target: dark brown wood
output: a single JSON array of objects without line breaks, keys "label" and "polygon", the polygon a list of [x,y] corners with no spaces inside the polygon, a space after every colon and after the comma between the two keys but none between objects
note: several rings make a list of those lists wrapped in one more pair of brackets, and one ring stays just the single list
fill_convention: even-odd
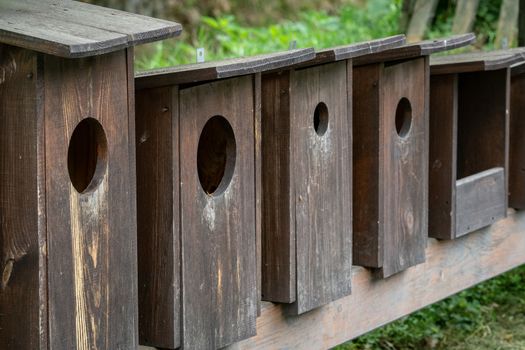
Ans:
[{"label": "dark brown wood", "polygon": [[354,65],[363,65],[391,61],[411,59],[432,54],[470,45],[475,41],[475,35],[471,33],[451,36],[446,38],[427,40],[414,43],[410,43],[386,50],[354,58]]},{"label": "dark brown wood", "polygon": [[429,236],[441,239],[451,239],[451,232],[455,232],[456,222],[456,183],[457,177],[456,173],[457,165],[457,109],[458,79],[457,74],[449,74],[445,75],[433,75],[430,79],[430,130],[429,167]]},{"label": "dark brown wood", "polygon": [[511,87],[510,118],[510,131],[509,140],[510,144],[509,151],[509,206],[514,208],[521,209],[525,208],[525,152],[522,151],[525,149],[525,106],[525,76],[524,72],[525,64],[521,64],[512,68]]},{"label": "dark brown wood", "polygon": [[386,277],[423,262],[427,233],[428,150],[427,146],[428,124],[428,101],[425,91],[428,81],[428,62],[426,58],[421,58],[387,66],[382,64],[356,67],[354,77],[354,178],[354,194],[353,198],[354,216],[354,264],[364,266],[378,268],[378,272],[382,277]]},{"label": "dark brown wood", "polygon": [[[286,312],[300,314],[328,303],[350,293],[351,262],[351,113],[348,109],[351,90],[348,86],[348,81],[351,77],[351,63],[340,62],[263,75],[262,96],[263,135],[262,139],[263,183],[262,299],[276,302],[291,303]],[[319,111],[316,130],[315,110]]]},{"label": "dark brown wood", "polygon": [[[258,301],[260,301],[261,296],[262,280],[262,257],[261,253],[262,237],[262,96],[261,92],[262,76],[260,72],[254,75],[254,83],[253,87],[254,95],[254,137],[255,143],[254,147],[255,151],[254,157],[255,163],[255,193],[256,199],[255,203],[256,217],[256,236],[257,270],[257,291]],[[260,302],[257,304],[259,317],[261,308]]]},{"label": "dark brown wood", "polygon": [[56,1],[52,0],[23,0],[19,1],[0,1],[0,42],[62,57],[83,57],[102,54],[139,44],[163,39],[181,34],[182,26],[177,23],[161,20],[69,0]]},{"label": "dark brown wood", "polygon": [[292,185],[292,174],[290,165],[292,161],[291,146],[291,121],[290,117],[291,107],[290,86],[294,73],[287,71],[265,74],[262,78],[262,160],[262,187],[263,191],[262,204],[262,291],[261,296],[263,300],[271,300],[276,302],[293,303],[296,299],[296,249],[293,224],[295,220],[295,215]]},{"label": "dark brown wood", "polygon": [[[180,90],[180,140],[182,264],[183,326],[183,347],[188,348],[218,348],[254,335],[257,312],[257,273],[255,215],[255,190],[253,76],[247,76],[192,87]],[[216,173],[214,166],[216,162],[226,162],[223,179],[218,184],[217,193],[209,194],[203,188],[197,175],[198,149],[201,131],[210,118],[217,115],[225,117],[233,132],[235,151],[232,146],[232,140],[227,139],[226,154],[214,153],[218,145],[210,143],[211,153],[206,151],[207,162],[202,169],[215,182]],[[225,183],[230,171],[230,183]],[[210,137],[205,142],[214,142]]]},{"label": "dark brown wood", "polygon": [[137,74],[136,85],[138,89],[200,82],[252,74],[281,68],[293,65],[313,59],[315,54],[312,48],[300,49],[247,57],[202,63],[177,66],[152,70]]},{"label": "dark brown wood", "polygon": [[516,63],[522,62],[524,58],[520,50],[501,50],[503,51],[479,52],[445,56],[433,57],[431,60],[431,75],[483,71],[496,70],[508,67]]},{"label": "dark brown wood", "polygon": [[177,348],[180,344],[180,275],[179,202],[179,185],[178,136],[178,87],[165,87],[138,91],[136,101],[137,120],[136,125],[137,177],[141,180],[137,183],[138,225],[139,332],[140,343],[155,345],[164,348]]},{"label": "dark brown wood", "polygon": [[507,207],[506,205],[507,199],[505,171],[504,168],[499,167],[483,171],[461,179],[456,182],[456,223],[455,232],[457,238],[475,229],[487,226],[506,216]]},{"label": "dark brown wood", "polygon": [[43,78],[41,72],[41,58],[36,53],[5,45],[0,45],[0,71],[2,72],[0,82],[0,149],[2,161],[0,165],[0,221],[1,225],[0,244],[0,269],[2,278],[0,288],[0,349],[48,349],[47,340],[47,295],[45,205],[39,193],[43,193],[42,172],[42,147],[43,133],[41,128],[43,121],[43,112],[41,108],[41,87]]},{"label": "dark brown wood", "polygon": [[507,201],[506,197],[507,189],[508,149],[508,135],[509,86],[510,74],[508,68],[496,70],[431,76],[431,119],[430,176],[429,236],[442,239],[453,239],[488,225],[506,216]]},{"label": "dark brown wood", "polygon": [[519,4],[518,25],[518,47],[522,47],[525,46],[525,2],[520,0]]},{"label": "dark brown wood", "polygon": [[394,36],[368,41],[339,46],[331,48],[316,50],[315,57],[314,59],[305,62],[298,65],[300,67],[316,65],[350,59],[359,56],[368,54],[381,52],[381,51],[397,47],[405,43],[405,35],[396,35]]},{"label": "dark brown wood", "polygon": [[[112,54],[79,60],[66,60],[49,56],[44,56],[44,103],[46,146],[45,151],[48,272],[49,348],[133,348],[137,346],[136,301],[137,292],[136,269],[136,237],[135,224],[129,218],[135,217],[132,192],[134,187],[129,154],[128,128],[129,124],[127,86],[128,88],[127,54],[125,50]],[[94,134],[87,134],[89,142],[93,142],[93,136],[99,141],[96,147],[98,161],[93,180],[83,192],[78,192],[74,178],[70,179],[68,168],[81,156],[67,149],[75,127],[86,120],[90,120],[90,125],[100,125],[105,136],[100,136],[98,131]]]}]

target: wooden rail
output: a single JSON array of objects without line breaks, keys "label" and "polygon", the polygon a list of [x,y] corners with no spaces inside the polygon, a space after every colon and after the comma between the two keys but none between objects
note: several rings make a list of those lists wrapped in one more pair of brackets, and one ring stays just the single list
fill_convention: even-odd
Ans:
[{"label": "wooden rail", "polygon": [[[297,317],[286,317],[280,305],[269,303],[263,303],[261,315],[257,321],[257,336],[232,345],[227,349],[298,349],[329,348],[354,338],[449,296],[525,263],[525,212],[509,210],[509,216],[491,226],[452,241],[441,241],[429,239],[426,254],[426,262],[384,280],[376,279],[367,269],[355,267],[353,273],[353,290],[351,295]],[[152,349],[143,346],[141,350]]]}]

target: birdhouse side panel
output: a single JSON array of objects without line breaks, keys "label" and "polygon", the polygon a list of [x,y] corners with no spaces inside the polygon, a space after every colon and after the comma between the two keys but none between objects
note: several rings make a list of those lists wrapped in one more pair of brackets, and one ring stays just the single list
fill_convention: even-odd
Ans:
[{"label": "birdhouse side panel", "polygon": [[2,278],[0,288],[0,349],[47,349],[47,309],[46,262],[45,206],[44,202],[42,144],[43,140],[41,92],[42,80],[40,68],[41,56],[34,52],[6,45],[0,45],[0,156],[2,160],[0,165],[0,270]]}]

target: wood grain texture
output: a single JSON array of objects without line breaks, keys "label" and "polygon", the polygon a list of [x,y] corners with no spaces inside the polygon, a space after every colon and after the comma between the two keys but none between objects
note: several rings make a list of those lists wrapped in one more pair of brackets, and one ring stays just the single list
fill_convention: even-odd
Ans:
[{"label": "wood grain texture", "polygon": [[491,224],[506,216],[507,209],[506,204],[507,199],[505,169],[500,167],[483,171],[461,179],[456,182],[456,218],[455,237],[459,237],[465,234],[486,226]]},{"label": "wood grain texture", "polygon": [[0,349],[48,349],[47,338],[47,276],[44,192],[42,186],[42,167],[43,115],[41,100],[42,73],[41,68],[41,58],[36,53],[5,45],[0,45],[0,158],[0,219],[0,269],[2,276],[0,287]]},{"label": "wood grain texture", "polygon": [[[509,75],[508,68],[499,70],[442,75],[433,75],[431,81],[431,121],[430,176],[429,235],[436,238],[453,239],[492,223],[505,216],[507,205],[507,185],[508,143]],[[502,169],[495,174],[494,169]]]},{"label": "wood grain texture", "polygon": [[[288,311],[299,315],[351,293],[352,240],[351,201],[351,127],[347,99],[351,97],[351,90],[347,92],[347,65],[345,61],[337,63],[297,70],[293,76],[290,105],[292,159],[290,164],[293,182],[291,191],[295,214],[294,224],[296,252],[296,301]],[[314,128],[314,112],[321,102],[327,107],[327,128],[321,136]],[[318,131],[324,126],[321,119]]]},{"label": "wood grain texture", "polygon": [[388,279],[379,280],[368,270],[358,267],[353,267],[353,291],[351,295],[311,312],[300,316],[286,316],[283,312],[283,306],[269,303],[264,304],[261,316],[257,322],[257,336],[232,345],[227,350],[254,349],[295,349],[330,348],[352,339],[483,281],[498,275],[525,263],[525,213],[511,211],[508,217],[488,227],[454,241],[438,241],[430,238],[426,251],[426,262]]},{"label": "wood grain texture", "polygon": [[433,56],[430,62],[432,75],[443,74],[461,73],[481,71],[486,71],[502,69],[523,61],[524,58],[520,50],[504,50],[502,51],[498,51],[471,53],[434,57]]},{"label": "wood grain texture", "polygon": [[406,39],[404,35],[397,35],[389,37],[374,40],[355,43],[324,49],[316,50],[315,59],[296,65],[300,67],[316,65],[343,60],[347,60],[362,55],[377,53],[389,49],[397,47],[404,44]]},{"label": "wood grain texture", "polygon": [[[383,277],[387,277],[424,261],[424,252],[427,234],[428,148],[427,140],[428,130],[428,99],[426,95],[426,89],[428,82],[428,69],[425,57],[385,67],[381,64],[355,68],[354,91],[354,178],[355,187],[354,196],[354,264],[364,266],[378,268],[378,273]],[[405,135],[396,132],[396,112],[403,99],[409,101],[411,120],[406,126]]]},{"label": "wood grain texture", "polygon": [[[219,348],[254,335],[257,312],[257,275],[255,211],[254,107],[253,76],[247,76],[200,85],[180,90],[181,230],[182,234],[183,348]],[[216,114],[225,117],[233,130],[236,146],[234,171],[230,182],[221,194],[207,194],[202,188],[197,175],[197,152],[200,134],[206,122]]]},{"label": "wood grain texture", "polygon": [[[125,50],[112,54],[79,60],[66,60],[46,55],[44,65],[45,93],[46,175],[46,202],[48,241],[49,348],[100,349],[125,349],[137,347],[136,300],[137,295],[136,266],[136,236],[135,225],[129,218],[135,217],[132,192],[135,187],[130,170],[128,127],[129,123],[127,89],[128,85],[127,54]],[[107,150],[97,149],[102,160],[107,159],[106,165],[94,174],[98,181],[81,193],[74,188],[68,175],[68,145],[74,129],[84,118],[92,118],[102,125],[107,142]]]},{"label": "wood grain texture", "polygon": [[261,88],[262,80],[262,73],[258,73],[254,75],[253,85],[254,97],[254,145],[255,187],[255,194],[256,198],[255,203],[256,231],[257,275],[257,294],[258,298],[257,309],[257,315],[260,316],[261,306],[260,300],[262,291],[262,216],[262,92]]},{"label": "wood grain texture", "polygon": [[180,278],[180,264],[179,177],[178,87],[173,87],[137,90],[136,101],[137,128],[136,133],[137,165],[138,242],[139,318],[139,336],[141,344],[151,344],[164,348],[177,348],[180,344]]},{"label": "wood grain texture", "polygon": [[446,75],[433,75],[430,79],[430,117],[429,139],[430,143],[429,154],[429,237],[444,239],[454,238],[456,223],[456,212],[457,148],[458,106],[458,78],[456,73]]},{"label": "wood grain texture", "polygon": [[263,191],[262,204],[262,240],[261,244],[262,264],[261,276],[262,280],[261,293],[262,300],[269,300],[277,302],[292,303],[296,300],[296,246],[294,230],[295,214],[293,198],[291,163],[292,159],[291,142],[290,95],[294,72],[290,70],[276,73],[264,74],[262,78],[261,92],[262,96],[262,156],[262,187]]},{"label": "wood grain texture", "polygon": [[455,35],[445,38],[427,40],[414,43],[410,43],[386,50],[370,54],[357,57],[354,60],[355,65],[363,65],[375,63],[402,60],[416,58],[422,56],[427,56],[432,54],[470,45],[475,41],[475,35],[472,33]]},{"label": "wood grain texture", "polygon": [[273,70],[295,65],[302,62],[315,58],[314,49],[309,48],[307,49],[299,49],[260,55],[194,64],[180,65],[172,67],[152,70],[139,73],[136,80],[137,88],[147,88],[171,85],[194,83],[257,73]]},{"label": "wood grain texture", "polygon": [[525,76],[522,71],[515,75],[516,71],[525,68],[525,64],[521,64],[520,67],[512,67],[510,109],[510,131],[509,140],[510,144],[509,151],[509,207],[521,209],[525,208],[525,151],[524,153],[525,145]]},{"label": "wood grain texture", "polygon": [[0,1],[0,42],[9,44],[53,55],[64,57],[84,57],[102,54],[139,44],[163,39],[180,34],[182,27],[178,23],[161,20],[69,0],[23,0],[19,1]]}]

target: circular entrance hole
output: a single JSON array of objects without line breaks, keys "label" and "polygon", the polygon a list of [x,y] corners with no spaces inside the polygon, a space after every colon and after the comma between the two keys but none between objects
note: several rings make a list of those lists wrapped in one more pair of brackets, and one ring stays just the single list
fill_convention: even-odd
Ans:
[{"label": "circular entrance hole", "polygon": [[395,119],[396,131],[400,137],[406,137],[410,129],[412,120],[412,110],[410,102],[407,98],[403,97],[400,100],[397,106]]},{"label": "circular entrance hole", "polygon": [[80,193],[84,193],[97,187],[104,176],[107,163],[107,140],[102,126],[96,119],[90,118],[86,118],[77,125],[71,137],[68,150],[68,168],[70,179],[75,189]]},{"label": "circular entrance hole", "polygon": [[320,102],[316,107],[314,113],[314,128],[316,132],[319,136],[323,136],[326,132],[328,128],[328,120],[329,116],[328,109],[325,103],[324,102]]},{"label": "circular entrance hole", "polygon": [[197,154],[197,164],[199,180],[202,187],[206,194],[211,195],[219,195],[225,191],[231,180],[234,172],[236,157],[236,143],[233,130],[229,122],[223,116],[214,116],[207,121],[201,133],[199,140]]}]

